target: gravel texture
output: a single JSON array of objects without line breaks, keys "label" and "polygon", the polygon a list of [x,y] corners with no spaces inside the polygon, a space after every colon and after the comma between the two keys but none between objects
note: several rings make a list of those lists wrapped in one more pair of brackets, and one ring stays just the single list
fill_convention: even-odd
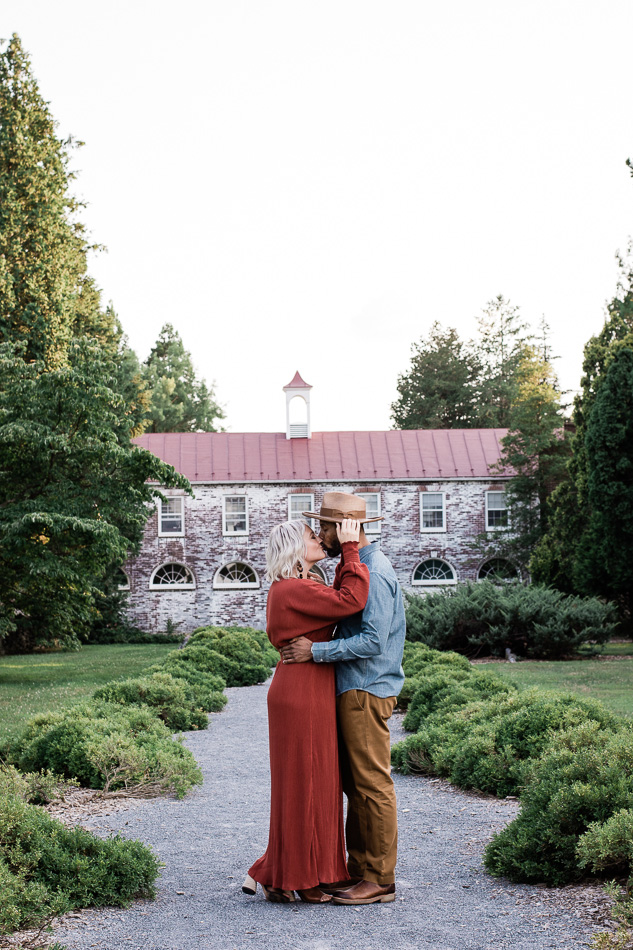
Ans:
[{"label": "gravel texture", "polygon": [[[228,690],[229,704],[222,713],[214,714],[208,731],[188,733],[186,740],[204,770],[205,783],[182,800],[139,800],[111,808],[104,801],[100,815],[82,819],[82,824],[102,835],[118,832],[151,845],[165,864],[155,901],[137,901],[127,909],[90,910],[64,917],[55,928],[55,939],[72,950],[82,948],[158,950],[236,950],[247,948],[286,950],[442,950],[568,950],[588,947],[593,929],[606,929],[602,921],[608,917],[608,903],[599,886],[578,886],[556,889],[515,885],[488,876],[481,865],[484,844],[517,813],[517,803],[464,793],[441,780],[395,774],[399,810],[400,838],[396,902],[358,907],[302,904],[277,905],[241,894],[241,884],[248,867],[266,848],[269,806],[266,685]],[[392,733],[397,740],[402,735],[400,714],[394,715]]]}]

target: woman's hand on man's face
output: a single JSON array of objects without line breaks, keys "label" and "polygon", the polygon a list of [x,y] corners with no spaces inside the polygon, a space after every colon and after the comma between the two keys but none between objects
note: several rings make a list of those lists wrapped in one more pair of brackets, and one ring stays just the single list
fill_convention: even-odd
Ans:
[{"label": "woman's hand on man's face", "polygon": [[360,522],[352,519],[343,519],[340,525],[337,523],[336,528],[339,541],[342,544],[349,541],[358,542],[360,535]]}]

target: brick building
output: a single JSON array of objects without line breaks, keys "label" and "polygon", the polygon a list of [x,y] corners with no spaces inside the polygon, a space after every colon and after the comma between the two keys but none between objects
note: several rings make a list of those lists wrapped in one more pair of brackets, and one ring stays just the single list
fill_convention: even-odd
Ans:
[{"label": "brick building", "polygon": [[[508,524],[503,490],[507,477],[497,471],[505,430],[409,430],[312,433],[310,425],[310,388],[297,373],[286,391],[286,433],[180,433],[143,435],[137,442],[185,475],[192,484],[194,498],[179,490],[166,490],[167,503],[160,503],[148,521],[141,552],[125,564],[122,585],[129,588],[130,619],[146,631],[164,631],[169,618],[187,632],[201,625],[231,623],[264,626],[267,583],[265,576],[265,547],[271,526],[309,510],[318,510],[325,491],[353,492],[365,496],[368,514],[382,514],[385,520],[367,526],[368,536],[380,541],[405,590],[432,589],[514,568],[506,562],[478,558],[472,543],[478,533]],[[326,580],[333,579],[334,561],[320,562]]]}]

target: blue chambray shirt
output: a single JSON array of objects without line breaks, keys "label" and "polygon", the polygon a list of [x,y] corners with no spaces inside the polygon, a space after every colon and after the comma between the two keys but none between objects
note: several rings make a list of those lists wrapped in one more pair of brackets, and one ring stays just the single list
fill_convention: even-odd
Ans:
[{"label": "blue chambray shirt", "polygon": [[311,644],[314,662],[336,662],[336,689],[337,695],[352,689],[359,689],[383,698],[398,695],[404,682],[402,662],[406,626],[402,592],[391,563],[381,550],[378,542],[359,548],[360,561],[368,566],[370,574],[369,596],[364,610],[339,622],[334,639]]}]

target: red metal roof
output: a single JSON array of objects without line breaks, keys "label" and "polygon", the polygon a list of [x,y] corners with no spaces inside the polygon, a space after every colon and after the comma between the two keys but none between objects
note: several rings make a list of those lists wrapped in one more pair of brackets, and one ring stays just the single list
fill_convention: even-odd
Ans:
[{"label": "red metal roof", "polygon": [[304,388],[309,389],[313,388],[312,385],[306,383],[302,378],[298,370],[290,383],[283,387],[284,391],[287,389],[296,388]]},{"label": "red metal roof", "polygon": [[485,478],[503,475],[503,471],[494,468],[501,456],[501,440],[507,433],[506,429],[452,429],[448,430],[403,430],[352,432],[316,432],[309,438],[287,439],[285,433],[167,433],[141,435],[135,442],[175,468],[193,482],[300,481],[379,481],[388,479]]}]

